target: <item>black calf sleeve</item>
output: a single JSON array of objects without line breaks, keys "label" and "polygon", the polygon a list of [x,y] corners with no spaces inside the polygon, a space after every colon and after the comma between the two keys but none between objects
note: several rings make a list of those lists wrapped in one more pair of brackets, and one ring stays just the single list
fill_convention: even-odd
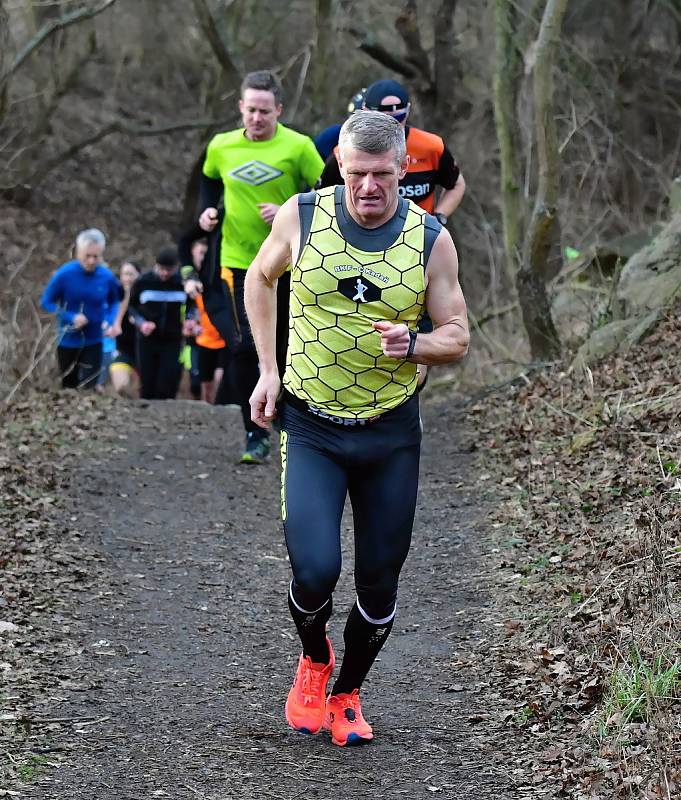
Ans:
[{"label": "black calf sleeve", "polygon": [[360,689],[374,661],[388,637],[393,625],[393,619],[384,624],[375,624],[366,620],[355,603],[350,611],[344,632],[345,651],[339,676],[335,683],[331,694],[349,693],[356,689]]},{"label": "black calf sleeve", "polygon": [[291,591],[289,589],[288,598],[289,609],[302,644],[304,655],[309,657],[313,663],[328,663],[330,656],[326,639],[326,625],[332,613],[332,597],[319,609],[311,613],[301,610],[294,602]]}]

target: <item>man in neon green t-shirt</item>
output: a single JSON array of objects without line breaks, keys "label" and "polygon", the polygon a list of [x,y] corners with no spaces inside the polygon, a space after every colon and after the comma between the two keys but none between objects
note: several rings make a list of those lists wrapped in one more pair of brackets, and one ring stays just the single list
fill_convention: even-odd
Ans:
[{"label": "man in neon green t-shirt", "polygon": [[[280,83],[270,71],[258,71],[247,75],[242,84],[239,105],[243,123],[242,128],[216,135],[208,145],[201,178],[201,213],[198,224],[208,232],[217,226],[219,200],[224,199],[225,216],[222,224],[221,264],[223,277],[232,290],[241,333],[241,344],[232,354],[230,375],[241,406],[247,437],[246,448],[241,459],[242,463],[261,463],[269,451],[269,438],[250,418],[249,399],[259,377],[257,356],[245,310],[243,289],[246,271],[270,232],[273,219],[281,204],[306,187],[314,186],[325,166],[311,139],[284,126],[278,120],[282,112]],[[282,370],[284,365],[288,324],[289,273],[278,281],[278,316],[283,319],[278,331],[278,345]]]}]

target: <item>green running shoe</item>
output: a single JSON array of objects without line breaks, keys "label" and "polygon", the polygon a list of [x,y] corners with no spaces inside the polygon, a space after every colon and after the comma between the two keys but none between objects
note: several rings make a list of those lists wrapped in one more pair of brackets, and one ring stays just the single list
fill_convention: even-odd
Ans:
[{"label": "green running shoe", "polygon": [[253,432],[248,432],[247,437],[246,448],[240,459],[240,463],[258,465],[263,463],[270,453],[270,441],[268,435],[259,435]]}]

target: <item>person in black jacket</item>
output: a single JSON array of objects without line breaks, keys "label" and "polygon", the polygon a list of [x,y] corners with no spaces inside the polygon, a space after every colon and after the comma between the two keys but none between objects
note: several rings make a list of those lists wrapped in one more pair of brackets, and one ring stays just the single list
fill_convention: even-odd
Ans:
[{"label": "person in black jacket", "polygon": [[146,399],[175,399],[181,375],[179,359],[182,343],[184,306],[187,298],[178,269],[178,256],[175,247],[164,247],[158,254],[153,270],[142,274],[132,287],[129,308],[137,328],[138,367],[141,381],[141,398]]},{"label": "person in black jacket", "polygon": [[136,329],[131,319],[128,309],[131,289],[141,272],[140,266],[135,262],[129,259],[122,263],[119,272],[119,280],[123,289],[124,295],[119,306],[118,314],[113,328],[121,331],[116,340],[116,348],[109,370],[112,385],[116,394],[123,396],[138,396],[138,383],[136,341]]}]

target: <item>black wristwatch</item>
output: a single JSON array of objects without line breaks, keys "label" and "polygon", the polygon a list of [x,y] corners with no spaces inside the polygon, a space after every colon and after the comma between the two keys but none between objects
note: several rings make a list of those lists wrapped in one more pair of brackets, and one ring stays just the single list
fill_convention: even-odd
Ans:
[{"label": "black wristwatch", "polygon": [[405,358],[408,358],[412,356],[414,351],[417,337],[417,332],[413,331],[409,331],[410,342],[408,348],[407,354],[406,354]]},{"label": "black wristwatch", "polygon": [[446,226],[448,221],[448,217],[444,214],[440,212],[435,212],[433,215],[438,221],[442,226]]}]

